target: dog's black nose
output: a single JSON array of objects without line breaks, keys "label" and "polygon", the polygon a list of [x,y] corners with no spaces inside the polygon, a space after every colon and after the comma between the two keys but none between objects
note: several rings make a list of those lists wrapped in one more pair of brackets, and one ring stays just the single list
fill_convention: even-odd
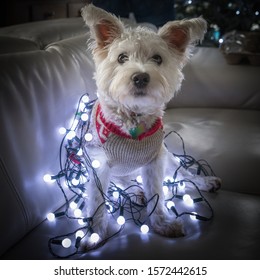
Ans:
[{"label": "dog's black nose", "polygon": [[134,75],[133,73],[132,80],[134,84],[137,88],[142,88],[146,87],[150,80],[150,78],[149,74],[145,73],[135,73]]}]

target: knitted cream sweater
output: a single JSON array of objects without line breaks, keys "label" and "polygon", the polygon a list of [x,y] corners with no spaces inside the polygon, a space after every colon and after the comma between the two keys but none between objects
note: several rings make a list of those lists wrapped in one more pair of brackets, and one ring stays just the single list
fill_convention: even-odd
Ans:
[{"label": "knitted cream sweater", "polygon": [[161,118],[158,118],[150,130],[143,133],[134,140],[131,135],[126,134],[119,129],[121,128],[114,124],[105,120],[99,104],[95,104],[93,111],[94,126],[97,132],[101,146],[105,152],[108,160],[108,164],[112,169],[114,175],[126,175],[143,166],[155,159],[159,152],[162,144],[164,135]]}]

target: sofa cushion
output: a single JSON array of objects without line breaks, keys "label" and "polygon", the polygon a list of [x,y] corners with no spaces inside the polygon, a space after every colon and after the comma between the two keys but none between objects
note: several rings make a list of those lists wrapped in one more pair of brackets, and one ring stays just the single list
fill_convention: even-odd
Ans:
[{"label": "sofa cushion", "polygon": [[[216,194],[205,194],[207,198],[214,210],[215,216],[211,222],[204,222],[194,221],[193,226],[186,227],[187,235],[181,238],[166,238],[158,235],[151,232],[147,235],[142,235],[135,224],[128,222],[122,232],[111,239],[102,247],[86,253],[77,254],[70,258],[77,259],[154,259],[189,259],[213,260],[222,259],[260,259],[259,243],[260,229],[259,225],[260,205],[260,196],[247,195],[226,191],[221,191]],[[79,225],[75,222],[68,222],[66,218],[62,218],[56,223],[52,223],[45,221],[36,228],[15,246],[2,256],[3,259],[51,259],[55,258],[48,249],[48,241],[52,237],[74,231]],[[56,245],[55,249],[55,253],[61,256],[70,253],[70,249],[65,249],[60,246]],[[116,222],[112,218],[111,223]]]},{"label": "sofa cushion", "polygon": [[[216,109],[212,108],[177,108],[173,109],[168,109],[165,115],[166,131],[175,130],[182,136],[186,147],[186,152],[197,159],[205,159],[210,164],[214,171],[223,181],[222,188],[226,190],[255,194],[260,195],[260,188],[259,183],[255,176],[258,172],[260,165],[260,111],[249,110]],[[175,151],[177,143],[178,146],[177,151],[182,153],[179,138],[170,138],[169,147]]]}]

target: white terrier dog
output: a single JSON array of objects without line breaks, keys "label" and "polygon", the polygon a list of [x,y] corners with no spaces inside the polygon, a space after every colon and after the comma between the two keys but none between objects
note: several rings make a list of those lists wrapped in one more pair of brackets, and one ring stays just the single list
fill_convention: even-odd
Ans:
[{"label": "white terrier dog", "polygon": [[[184,232],[182,223],[171,215],[165,206],[162,184],[165,176],[165,170],[168,165],[174,167],[175,162],[172,155],[167,151],[163,144],[163,131],[162,118],[165,105],[180,88],[183,78],[182,69],[189,57],[192,44],[197,41],[202,39],[206,30],[206,21],[201,18],[169,22],[159,29],[158,33],[145,27],[125,28],[122,22],[117,18],[109,13],[90,4],[82,8],[82,17],[90,29],[92,41],[91,47],[96,67],[95,77],[98,91],[98,100],[94,106],[91,117],[89,130],[93,135],[92,141],[85,143],[90,158],[99,160],[100,166],[96,171],[101,184],[97,188],[95,173],[92,174],[91,185],[88,189],[89,202],[88,207],[88,215],[92,217],[95,213],[95,230],[103,240],[106,236],[108,224],[107,211],[104,204],[104,198],[112,178],[128,175],[140,169],[142,177],[145,195],[149,200],[154,194],[159,194],[159,201],[149,220],[154,231],[162,235],[172,237],[183,236]],[[213,177],[193,178],[202,190],[218,189],[220,183],[220,179]],[[147,212],[151,212],[155,205],[149,202]]]}]

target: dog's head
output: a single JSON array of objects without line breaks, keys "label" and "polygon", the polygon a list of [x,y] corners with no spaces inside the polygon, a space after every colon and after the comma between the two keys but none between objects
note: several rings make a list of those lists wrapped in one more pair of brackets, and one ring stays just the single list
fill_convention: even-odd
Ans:
[{"label": "dog's head", "polygon": [[145,113],[152,114],[154,110],[163,110],[165,105],[173,96],[175,92],[179,90],[183,78],[182,69],[185,64],[190,53],[190,48],[193,43],[202,39],[206,30],[206,23],[204,19],[200,18],[188,20],[167,22],[157,33],[150,29],[144,27],[130,28],[125,28],[122,22],[117,18],[111,14],[90,4],[86,6],[82,9],[82,16],[86,23],[89,27],[93,41],[91,45],[96,66],[96,79],[99,97],[108,105],[116,107],[124,107],[136,113]]}]

